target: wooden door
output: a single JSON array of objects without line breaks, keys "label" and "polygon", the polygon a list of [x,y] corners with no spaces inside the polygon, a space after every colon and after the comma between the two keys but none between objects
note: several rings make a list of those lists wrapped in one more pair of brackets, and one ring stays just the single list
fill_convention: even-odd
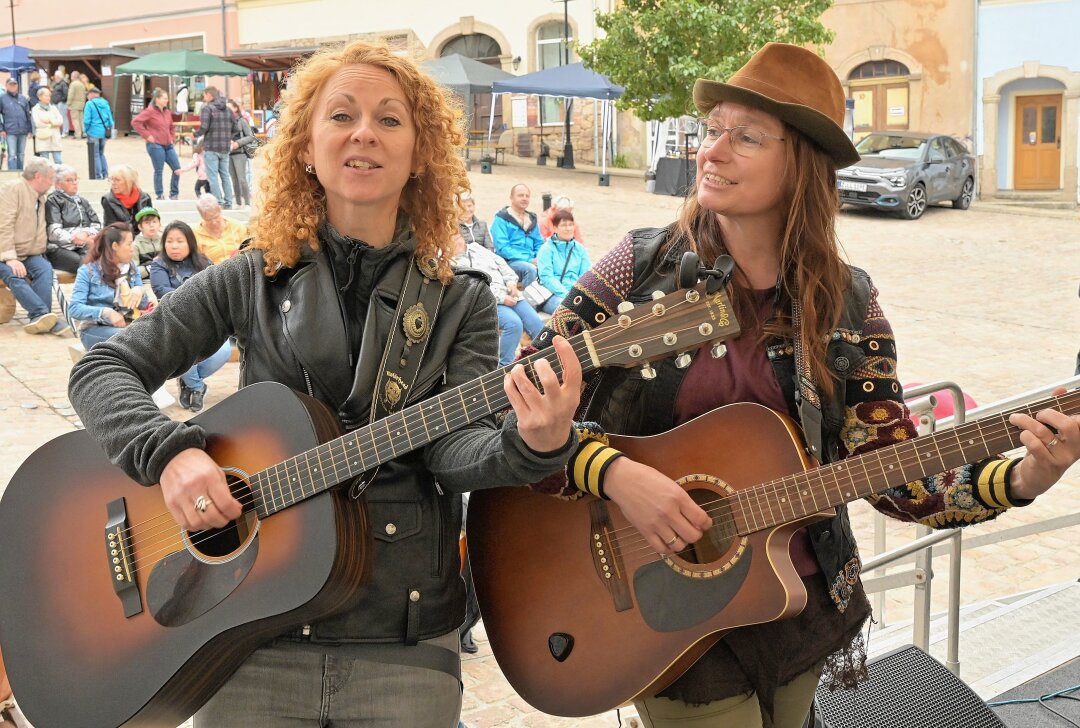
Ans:
[{"label": "wooden door", "polygon": [[872,131],[895,130],[907,130],[909,126],[909,87],[907,81],[852,86],[851,95],[855,103],[854,116],[854,130],[856,141]]},{"label": "wooden door", "polygon": [[1015,177],[1014,186],[1016,190],[1055,190],[1060,188],[1060,162],[1062,94],[1022,96],[1016,99]]}]

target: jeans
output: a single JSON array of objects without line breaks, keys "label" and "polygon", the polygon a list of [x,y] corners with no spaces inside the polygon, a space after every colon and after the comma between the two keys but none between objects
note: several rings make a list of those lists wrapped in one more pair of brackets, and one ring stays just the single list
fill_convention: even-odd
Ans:
[{"label": "jeans", "polygon": [[520,300],[512,308],[501,303],[497,307],[500,337],[499,356],[499,366],[506,366],[514,361],[517,346],[524,330],[531,338],[536,336],[541,330],[543,325],[538,315],[528,302]]},{"label": "jeans", "polygon": [[[107,179],[108,175],[108,165],[104,153],[106,139],[91,136],[87,136],[88,139],[94,149],[95,167],[96,174],[90,176],[94,179]],[[160,173],[157,178],[160,184]]]},{"label": "jeans", "polygon": [[163,185],[163,168],[166,163],[170,168],[171,172],[169,198],[171,199],[179,197],[179,176],[178,171],[181,166],[173,144],[165,145],[147,142],[146,148],[153,164],[153,180],[155,192],[155,198],[159,200],[164,198]]},{"label": "jeans", "polygon": [[17,301],[26,311],[31,321],[52,311],[52,298],[53,268],[44,255],[32,255],[22,261],[26,271],[26,277],[17,277],[8,264],[0,262],[0,279],[13,293]]},{"label": "jeans", "polygon": [[[262,728],[315,728],[328,725],[338,728],[455,728],[461,709],[461,685],[456,676],[439,670],[364,657],[365,645],[321,645],[282,638],[258,648],[194,717],[194,728],[218,728],[224,726],[258,726]],[[454,630],[445,635],[421,642],[425,649],[458,651],[458,632]],[[412,647],[399,644],[379,645],[388,651],[399,650],[406,659]]]},{"label": "jeans", "polygon": [[66,102],[60,102],[55,104],[62,118],[63,124],[62,133],[65,137],[69,133],[70,127],[68,108]]},{"label": "jeans", "polygon": [[207,170],[208,179],[210,183],[211,193],[223,207],[231,207],[233,194],[230,172],[229,154],[225,152],[217,152],[206,150],[204,154],[204,159]]},{"label": "jeans", "polygon": [[558,306],[562,303],[562,299],[556,294],[550,297],[545,303],[540,306],[540,310],[550,315],[554,313]]},{"label": "jeans", "polygon": [[52,160],[55,164],[62,164],[61,151],[42,151],[38,152],[38,156],[47,159],[51,156]]},{"label": "jeans", "polygon": [[250,165],[250,161],[244,152],[229,154],[230,160],[231,179],[236,200],[237,205],[251,205],[251,194],[248,179],[248,170]]},{"label": "jeans", "polygon": [[23,134],[18,135],[8,134],[7,137],[8,159],[8,166],[9,170],[22,170],[25,159],[25,150],[27,135]]},{"label": "jeans", "polygon": [[206,359],[199,362],[194,365],[180,377],[183,382],[188,388],[198,392],[204,392],[207,387],[204,380],[216,372],[229,360],[231,353],[231,345],[227,339],[219,350]]},{"label": "jeans", "polygon": [[106,340],[123,330],[122,328],[105,325],[95,325],[84,329],[79,332],[80,339],[85,349],[88,351],[96,344]]},{"label": "jeans", "polygon": [[508,263],[518,276],[523,286],[527,286],[538,279],[537,267],[528,261],[522,260],[515,260],[513,261],[508,261]]}]

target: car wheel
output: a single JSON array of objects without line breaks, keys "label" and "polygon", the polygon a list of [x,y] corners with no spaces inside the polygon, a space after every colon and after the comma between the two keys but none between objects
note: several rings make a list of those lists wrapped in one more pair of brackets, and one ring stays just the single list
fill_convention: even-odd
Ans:
[{"label": "car wheel", "polygon": [[974,189],[974,182],[973,178],[969,177],[965,179],[958,198],[952,201],[952,208],[964,210],[969,208],[972,201]]},{"label": "car wheel", "polygon": [[927,206],[927,200],[925,188],[921,183],[914,186],[908,196],[905,207],[902,209],[901,214],[903,218],[910,220],[918,219],[924,213]]}]

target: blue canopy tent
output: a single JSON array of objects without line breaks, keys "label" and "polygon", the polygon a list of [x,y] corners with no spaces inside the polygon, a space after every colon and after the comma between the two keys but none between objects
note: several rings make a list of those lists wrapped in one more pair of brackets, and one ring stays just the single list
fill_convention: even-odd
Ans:
[{"label": "blue canopy tent", "polygon": [[585,68],[581,62],[547,69],[507,80],[494,82],[492,86],[493,93],[511,93],[592,99],[603,102],[602,123],[603,133],[602,174],[606,175],[606,159],[608,132],[611,122],[611,102],[620,97],[624,91],[623,87],[613,84],[607,77]]},{"label": "blue canopy tent", "polygon": [[28,57],[31,49],[18,45],[10,45],[0,48],[0,69],[5,70],[14,75],[23,70],[31,70],[36,68],[36,63]]}]

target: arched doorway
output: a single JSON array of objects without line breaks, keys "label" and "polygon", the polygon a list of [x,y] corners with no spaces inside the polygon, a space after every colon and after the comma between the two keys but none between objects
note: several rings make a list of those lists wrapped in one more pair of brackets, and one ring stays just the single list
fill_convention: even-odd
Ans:
[{"label": "arched doorway", "polygon": [[[490,36],[482,33],[474,33],[455,37],[446,43],[440,52],[440,57],[458,54],[497,68],[502,68],[500,58],[502,51],[498,42]],[[472,94],[471,108],[466,110],[471,114],[471,129],[481,130],[486,133],[489,127],[489,117],[492,113],[492,93]],[[502,105],[498,104],[494,109],[494,118],[490,120],[493,129],[500,130],[502,125]]]},{"label": "arched doorway", "polygon": [[848,76],[851,96],[854,100],[854,134],[856,141],[874,130],[908,130],[910,125],[909,80],[910,71],[907,66],[895,60],[886,59],[865,62],[854,68]]}]

